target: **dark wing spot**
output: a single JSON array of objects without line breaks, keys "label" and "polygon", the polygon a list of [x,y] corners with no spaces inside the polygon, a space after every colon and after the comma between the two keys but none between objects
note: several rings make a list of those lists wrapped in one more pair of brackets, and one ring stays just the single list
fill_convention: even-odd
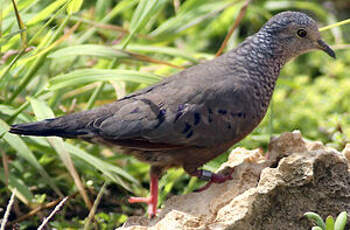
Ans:
[{"label": "dark wing spot", "polygon": [[236,116],[240,118],[243,118],[241,117],[246,118],[246,114],[243,112],[235,113],[231,112],[231,116],[233,117],[237,117]]},{"label": "dark wing spot", "polygon": [[182,114],[182,112],[177,112],[179,113],[176,113],[175,119],[174,120],[174,124]]},{"label": "dark wing spot", "polygon": [[140,99],[138,100],[149,106],[153,113],[155,114],[159,113],[160,109],[160,107],[155,104],[150,100],[145,98]]},{"label": "dark wing spot", "polygon": [[158,116],[164,117],[166,113],[166,109],[161,109]]},{"label": "dark wing spot", "polygon": [[223,109],[219,109],[218,112],[218,113],[223,115],[227,114],[227,111]]},{"label": "dark wing spot", "polygon": [[191,125],[186,122],[185,125],[185,126],[182,132],[184,134],[188,132],[191,128]]},{"label": "dark wing spot", "polygon": [[190,138],[193,134],[193,133],[192,129],[186,136],[186,138]]},{"label": "dark wing spot", "polygon": [[231,125],[232,124],[228,124],[227,128],[230,129],[232,128]]},{"label": "dark wing spot", "polygon": [[194,114],[194,125],[198,125],[200,123],[200,119],[201,119],[200,113],[196,112]]},{"label": "dark wing spot", "polygon": [[212,121],[212,117],[213,113],[211,109],[212,108],[208,108],[208,122],[211,123]]},{"label": "dark wing spot", "polygon": [[138,107],[137,107],[132,111],[130,112],[132,113],[138,113],[140,111]]},{"label": "dark wing spot", "polygon": [[180,118],[183,113],[184,107],[184,106],[185,105],[182,104],[178,105],[178,107],[174,121],[174,123]]},{"label": "dark wing spot", "polygon": [[160,109],[159,113],[157,117],[158,121],[157,126],[156,124],[155,129],[159,127],[164,121],[165,119],[166,109]]}]

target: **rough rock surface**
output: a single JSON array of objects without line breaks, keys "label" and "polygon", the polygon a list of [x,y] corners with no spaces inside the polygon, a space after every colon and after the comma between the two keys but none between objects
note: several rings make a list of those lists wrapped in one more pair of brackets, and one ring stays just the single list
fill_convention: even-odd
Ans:
[{"label": "rough rock surface", "polygon": [[225,170],[229,167],[235,167],[233,179],[225,183],[212,185],[208,190],[198,193],[175,196],[166,201],[164,207],[156,218],[150,220],[145,217],[130,217],[125,225],[119,229],[137,230],[156,229],[212,230],[221,229],[247,230],[284,229],[310,229],[312,225],[307,219],[303,218],[303,214],[308,211],[314,211],[318,213],[324,218],[329,215],[337,216],[343,210],[350,212],[350,174],[348,169],[350,158],[350,145],[348,144],[341,154],[332,148],[325,147],[321,142],[312,142],[304,140],[299,131],[291,133],[285,133],[278,137],[271,140],[268,152],[264,155],[263,150],[246,150],[242,148],[234,149],[230,155],[228,161],[222,165],[219,171]]}]

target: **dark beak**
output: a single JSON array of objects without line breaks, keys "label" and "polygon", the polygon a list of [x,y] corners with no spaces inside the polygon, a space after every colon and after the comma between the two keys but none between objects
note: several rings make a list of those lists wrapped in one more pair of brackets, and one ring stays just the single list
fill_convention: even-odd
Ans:
[{"label": "dark beak", "polygon": [[336,58],[335,52],[322,40],[317,40],[317,44],[318,48],[322,50],[328,54],[330,56],[334,58]]}]

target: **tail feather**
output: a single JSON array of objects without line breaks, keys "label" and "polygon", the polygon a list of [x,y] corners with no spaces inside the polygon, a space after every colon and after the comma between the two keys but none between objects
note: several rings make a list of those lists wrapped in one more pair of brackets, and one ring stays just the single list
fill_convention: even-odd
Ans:
[{"label": "tail feather", "polygon": [[58,126],[52,125],[53,121],[57,120],[55,119],[47,119],[42,121],[29,123],[20,124],[12,125],[9,131],[11,133],[24,135],[43,136],[58,136],[68,138],[73,138],[78,136],[87,134],[87,132],[83,130],[78,130],[70,129],[66,127],[62,126]]},{"label": "tail feather", "polygon": [[71,114],[51,119],[48,119],[36,122],[20,124],[12,125],[10,133],[26,135],[41,136],[58,136],[66,138],[71,138],[88,137],[93,136],[99,131],[94,128],[94,124],[101,122],[105,119],[112,115],[114,111],[118,109],[118,104],[109,104],[95,109]]}]

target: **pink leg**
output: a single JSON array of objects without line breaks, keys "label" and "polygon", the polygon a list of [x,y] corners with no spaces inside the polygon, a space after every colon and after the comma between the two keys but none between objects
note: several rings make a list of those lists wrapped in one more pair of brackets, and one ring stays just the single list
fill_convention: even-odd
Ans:
[{"label": "pink leg", "polygon": [[150,197],[131,197],[127,200],[131,203],[144,203],[148,204],[148,216],[151,218],[155,216],[156,216],[157,207],[158,201],[158,175],[152,172],[152,170],[151,169],[150,178],[151,176],[150,187]]},{"label": "pink leg", "polygon": [[195,191],[195,192],[199,192],[203,191],[207,189],[211,186],[212,183],[224,183],[225,181],[233,179],[232,176],[232,174],[234,170],[234,168],[231,168],[228,175],[216,174],[206,170],[197,170],[190,174],[193,176],[195,176],[203,180],[209,181],[207,184],[200,188]]}]

